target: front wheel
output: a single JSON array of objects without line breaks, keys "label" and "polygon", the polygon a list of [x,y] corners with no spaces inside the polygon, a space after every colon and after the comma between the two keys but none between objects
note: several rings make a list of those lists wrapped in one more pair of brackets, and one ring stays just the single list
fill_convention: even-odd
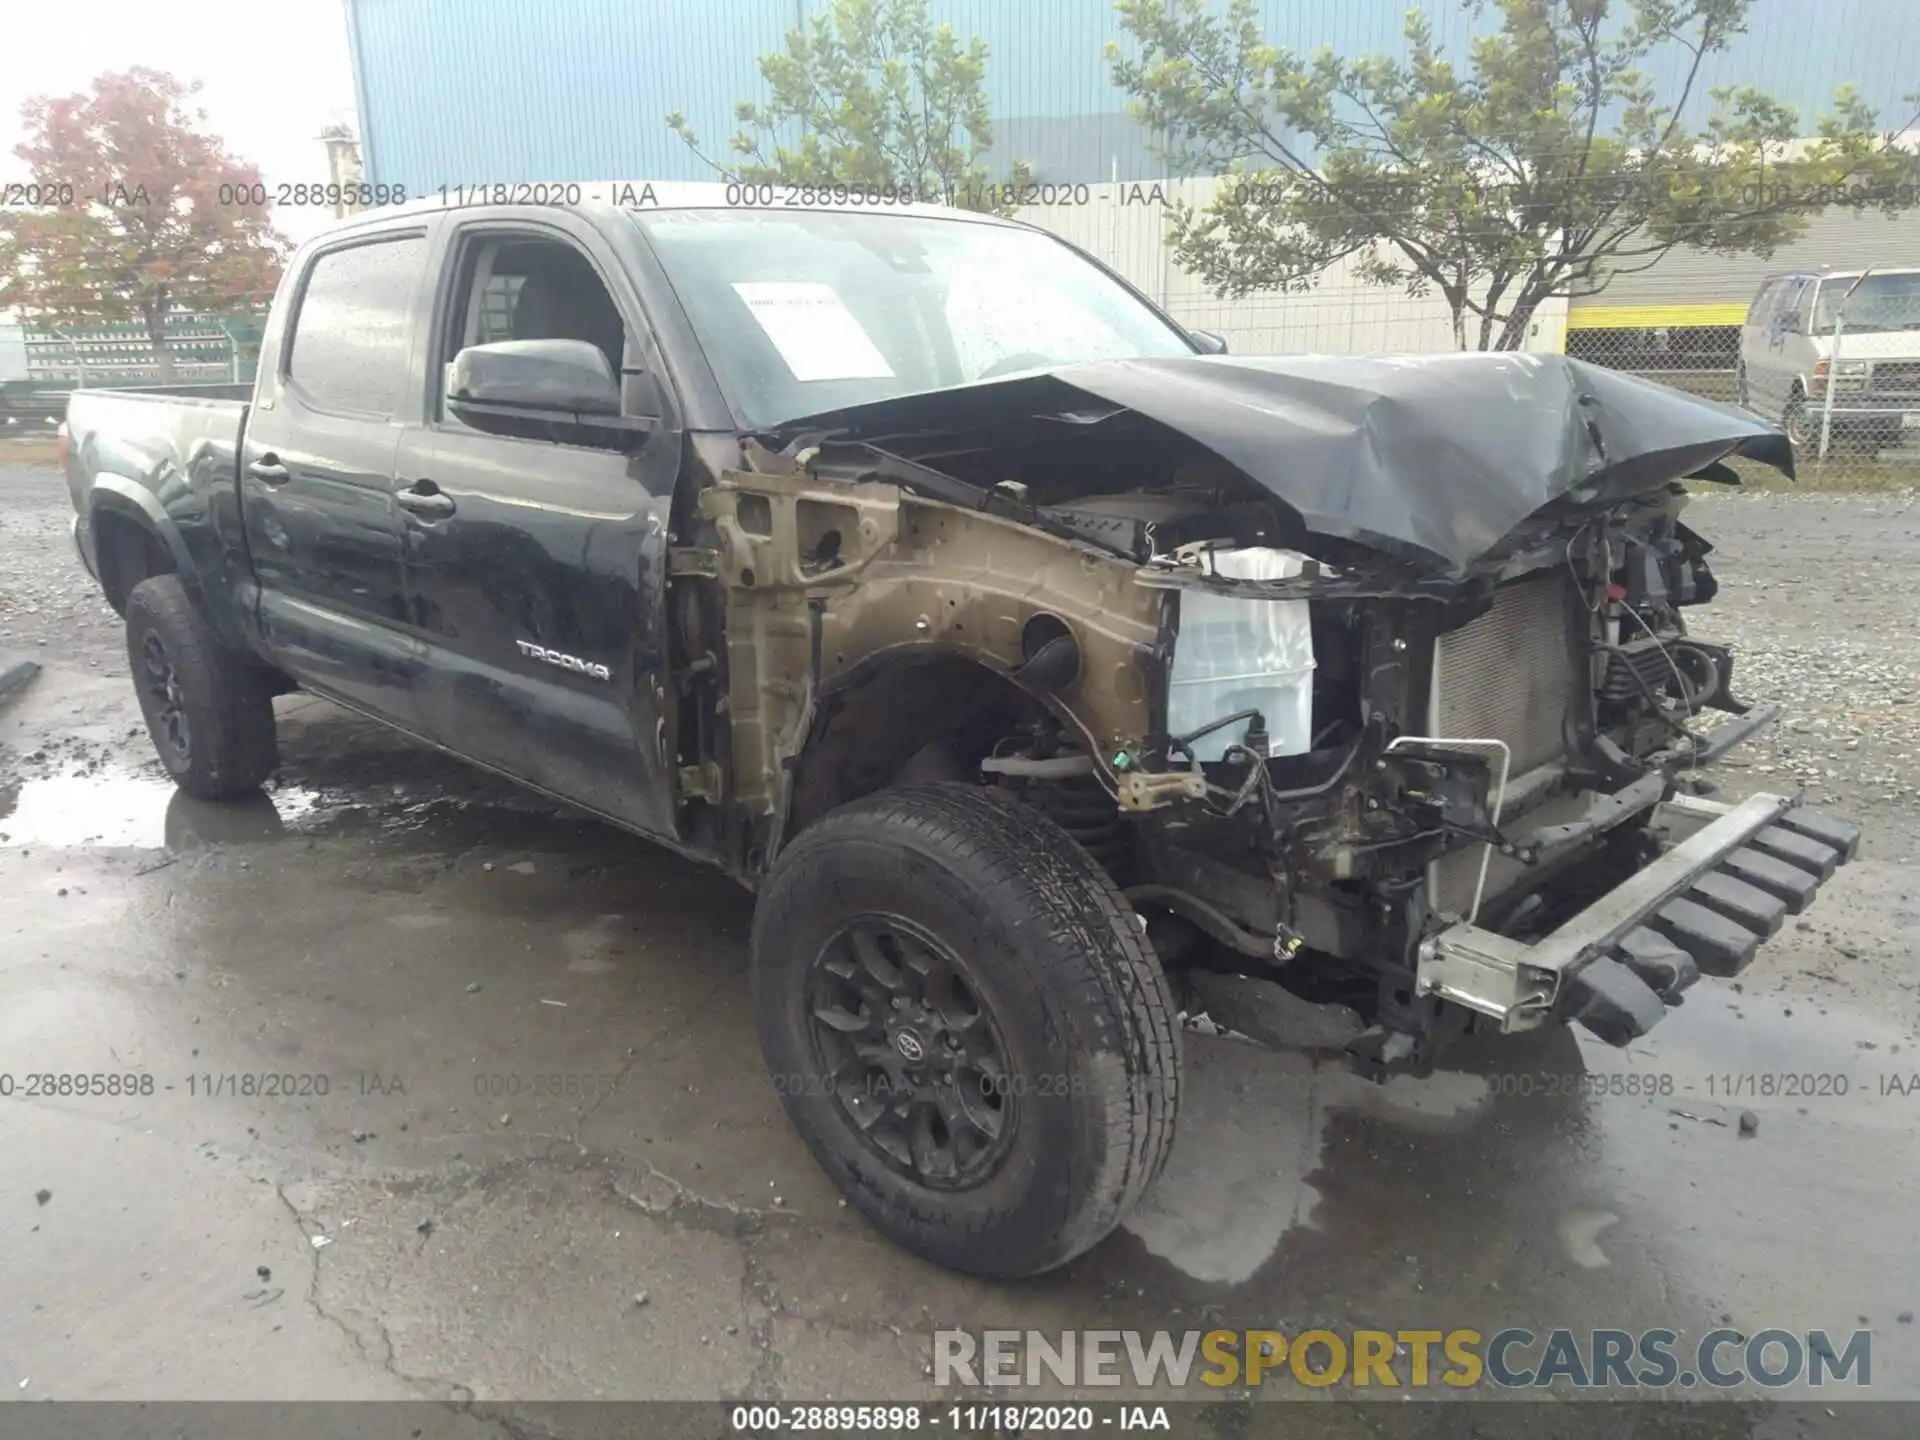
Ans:
[{"label": "front wheel", "polygon": [[1140,921],[1096,861],[1048,817],[979,786],[935,783],[880,792],[830,814],[803,832],[776,862],[758,905],[753,928],[753,984],[763,1054],[789,1114],[820,1164],[871,1222],[907,1249],[950,1268],[999,1277],[1039,1274],[1088,1250],[1120,1222],[1160,1172],[1171,1144],[1178,1103],[1179,1047],[1173,1000]]},{"label": "front wheel", "polygon": [[1796,451],[1804,450],[1817,441],[1818,418],[1807,404],[1804,396],[1797,392],[1789,398],[1780,423]]},{"label": "front wheel", "polygon": [[199,799],[229,799],[256,790],[274,769],[277,758],[275,722],[270,695],[242,659],[225,650],[175,574],[144,579],[129,591],[125,611],[129,660],[143,715],[161,762],[180,789]]}]

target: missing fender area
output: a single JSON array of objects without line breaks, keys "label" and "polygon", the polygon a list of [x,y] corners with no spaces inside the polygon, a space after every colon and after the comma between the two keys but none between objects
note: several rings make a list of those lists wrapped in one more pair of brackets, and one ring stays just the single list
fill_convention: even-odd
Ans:
[{"label": "missing fender area", "polygon": [[[725,592],[727,700],[731,724],[730,798],[768,826],[790,808],[794,765],[823,703],[884,665],[965,661],[1030,692],[1072,728],[1116,789],[1110,757],[1140,751],[1151,732],[1155,691],[1163,666],[1166,592],[1140,584],[1132,564],[994,515],[909,495],[893,484],[824,482],[805,475],[728,471],[699,500],[716,537],[713,576]],[[1048,643],[1070,637],[1079,658],[1072,674],[1031,671]]]},{"label": "missing fender area", "polygon": [[[1686,475],[1726,477],[1730,457],[1792,464],[1774,432],[1719,407],[1567,366],[1510,357],[1497,363],[1121,365],[889,399],[748,438],[742,465],[716,469],[685,515],[671,563],[682,626],[680,796],[689,834],[756,885],[788,841],[830,810],[888,787],[932,781],[988,787],[1052,821],[1097,862],[1134,910],[1188,1008],[1248,1034],[1273,1030],[1274,987],[1354,1033],[1344,1046],[1371,1075],[1424,1069],[1461,1033],[1574,1019],[1616,1045],[1642,1034],[1698,974],[1735,973],[1776,917],[1747,877],[1796,857],[1711,855],[1686,872],[1687,894],[1641,893],[1675,846],[1666,821],[1706,788],[1698,772],[1774,717],[1733,697],[1731,651],[1691,633],[1686,612],[1715,597],[1710,544],[1683,523]],[[1549,968],[1530,947],[1579,933],[1610,905],[1627,907],[1603,937]]]}]

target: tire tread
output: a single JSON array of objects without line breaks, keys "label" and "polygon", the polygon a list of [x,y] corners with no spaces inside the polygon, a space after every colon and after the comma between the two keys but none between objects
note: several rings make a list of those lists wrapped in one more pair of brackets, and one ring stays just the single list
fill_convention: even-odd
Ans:
[{"label": "tire tread", "polygon": [[811,825],[783,852],[766,887],[755,922],[755,965],[759,967],[765,934],[778,932],[797,885],[815,877],[820,859],[845,840],[884,838],[945,859],[953,867],[1016,899],[1008,909],[1031,916],[1040,932],[1023,947],[1041,972],[1034,978],[1057,998],[1061,1015],[1073,1029],[1067,1043],[1081,1050],[1118,1054],[1124,1084],[1107,1087],[1103,1173],[1072,1184],[1082,1203],[1046,1253],[1012,1270],[993,1267],[995,1274],[1032,1274],[1053,1268],[1098,1243],[1138,1202],[1164,1168],[1175,1130],[1179,1098],[1180,1042],[1175,1006],[1157,957],[1130,905],[1098,862],[1052,819],[1003,793],[975,785],[940,783],[899,787],[854,801]]},{"label": "tire tread", "polygon": [[188,701],[193,730],[191,763],[184,773],[169,771],[180,788],[202,799],[227,799],[256,789],[271,775],[277,763],[277,739],[271,697],[243,659],[222,647],[177,574],[162,574],[139,582],[127,595],[126,614],[129,660],[138,684],[142,637],[146,628],[161,632]]}]

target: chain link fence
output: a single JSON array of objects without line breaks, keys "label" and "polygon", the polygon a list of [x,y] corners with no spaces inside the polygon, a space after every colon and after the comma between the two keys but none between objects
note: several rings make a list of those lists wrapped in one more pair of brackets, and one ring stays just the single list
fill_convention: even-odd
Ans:
[{"label": "chain link fence", "polygon": [[[1744,406],[1795,437],[1799,486],[1832,489],[1896,489],[1920,485],[1920,208],[1887,219],[1836,207],[1813,218],[1806,235],[1777,258],[1676,249],[1639,274],[1593,297],[1549,300],[1536,311],[1521,348],[1570,356],[1645,377],[1711,400]],[[1167,237],[1166,206],[1205,206],[1227,179],[1205,176],[1150,183],[1062,186],[1060,204],[1022,206],[1017,217],[1059,234],[1114,268],[1186,326],[1220,333],[1235,354],[1426,352],[1456,349],[1452,316],[1442,296],[1371,284],[1358,256],[1334,263],[1309,288],[1220,298],[1181,266]],[[1790,483],[1767,467],[1746,466],[1742,482],[1762,488]]]},{"label": "chain link fence", "polygon": [[1736,404],[1787,430],[1795,443],[1800,484],[1833,489],[1884,489],[1920,486],[1920,270],[1867,270],[1847,273],[1785,275],[1767,280],[1742,323],[1703,325],[1582,325],[1578,305],[1570,315],[1565,351],[1571,356],[1648,378],[1713,400]]}]

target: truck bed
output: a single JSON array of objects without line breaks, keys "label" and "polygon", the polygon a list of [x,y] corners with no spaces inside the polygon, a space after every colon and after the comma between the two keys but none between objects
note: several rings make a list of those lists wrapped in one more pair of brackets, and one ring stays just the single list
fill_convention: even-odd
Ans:
[{"label": "truck bed", "polygon": [[102,569],[100,543],[103,527],[111,531],[115,512],[143,523],[138,527],[173,551],[174,567],[187,574],[210,574],[223,569],[222,551],[238,542],[228,523],[237,513],[237,463],[249,406],[247,385],[201,385],[124,389],[83,389],[72,392],[66,410],[65,472],[76,515],[75,542],[88,569],[104,582],[110,601],[118,606],[123,599]]}]

